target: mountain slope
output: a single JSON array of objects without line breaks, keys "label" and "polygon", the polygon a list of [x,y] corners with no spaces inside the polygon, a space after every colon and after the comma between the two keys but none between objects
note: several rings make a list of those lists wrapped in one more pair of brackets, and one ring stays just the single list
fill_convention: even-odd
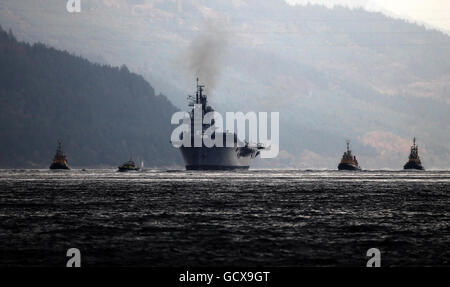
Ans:
[{"label": "mountain slope", "polygon": [[[320,167],[335,168],[345,147],[345,139],[349,138],[363,168],[401,168],[407,158],[412,137],[417,136],[425,168],[448,168],[450,160],[450,116],[448,112],[450,105],[450,37],[441,32],[376,13],[340,7],[330,9],[320,6],[290,6],[281,0],[258,1],[254,0],[224,1],[191,0],[175,1],[135,0],[83,0],[83,12],[77,15],[64,14],[65,7],[54,0],[42,0],[39,4],[29,3],[26,10],[19,1],[5,0],[0,7],[0,23],[17,30],[20,37],[32,41],[43,40],[56,46],[117,65],[124,63],[150,80],[157,90],[164,91],[172,102],[182,109],[186,106],[185,96],[193,91],[194,73],[186,68],[187,55],[193,41],[203,32],[227,35],[226,53],[217,74],[217,86],[209,92],[212,104],[220,111],[280,111],[281,155],[276,161],[259,161],[267,166],[277,166],[311,168]],[[208,29],[209,19],[219,19],[224,24],[216,31]]]},{"label": "mountain slope", "polygon": [[0,30],[0,108],[0,167],[47,167],[52,159],[58,138],[63,141],[63,147],[68,156],[70,166],[116,166],[129,159],[131,153],[135,159],[144,160],[147,166],[167,166],[181,163],[178,153],[169,143],[171,127],[169,118],[176,109],[164,96],[156,96],[152,87],[140,76],[129,72],[125,66],[118,68],[93,64],[79,57],[38,44],[33,45],[17,42],[12,34]]}]

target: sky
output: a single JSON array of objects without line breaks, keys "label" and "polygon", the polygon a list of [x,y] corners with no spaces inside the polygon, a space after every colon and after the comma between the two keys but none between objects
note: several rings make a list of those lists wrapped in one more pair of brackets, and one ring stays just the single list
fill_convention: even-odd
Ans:
[{"label": "sky", "polygon": [[450,34],[450,0],[285,0],[290,4],[319,4],[331,8],[336,5],[341,5],[353,8],[363,8],[369,11],[376,11],[381,12],[389,16],[423,24],[431,28],[436,28],[449,34]]}]

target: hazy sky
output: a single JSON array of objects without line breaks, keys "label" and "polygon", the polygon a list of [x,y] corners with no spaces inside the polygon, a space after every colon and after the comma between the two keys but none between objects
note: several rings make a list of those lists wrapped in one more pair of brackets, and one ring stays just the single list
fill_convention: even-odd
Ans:
[{"label": "hazy sky", "polygon": [[344,5],[352,8],[361,7],[371,11],[379,11],[390,16],[411,20],[431,26],[450,33],[450,0],[287,0],[285,1],[291,4],[296,3],[301,4],[311,3],[316,4],[322,4],[330,8],[335,5]]}]

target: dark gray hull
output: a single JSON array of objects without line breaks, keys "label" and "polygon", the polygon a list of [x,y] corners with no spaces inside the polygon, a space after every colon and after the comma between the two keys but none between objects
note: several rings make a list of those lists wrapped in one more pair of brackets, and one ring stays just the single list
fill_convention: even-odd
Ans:
[{"label": "dark gray hull", "polygon": [[254,153],[244,155],[241,148],[214,147],[210,148],[202,147],[198,148],[190,147],[182,147],[180,148],[185,164],[187,170],[224,170],[247,169],[249,168],[251,161],[255,155]]},{"label": "dark gray hull", "polygon": [[118,172],[124,172],[135,171],[139,171],[139,168],[130,168],[118,167]]},{"label": "dark gray hull", "polygon": [[249,168],[249,166],[228,166],[210,165],[195,165],[191,166],[186,166],[186,170],[248,170]]},{"label": "dark gray hull", "polygon": [[410,162],[407,162],[404,166],[405,171],[407,169],[424,170],[423,166],[420,164],[416,163],[412,161],[408,161]]},{"label": "dark gray hull", "polygon": [[360,167],[352,164],[346,163],[340,163],[338,166],[338,170],[361,170]]},{"label": "dark gray hull", "polygon": [[49,168],[49,169],[56,170],[61,169],[65,170],[69,170],[70,169],[67,165],[59,163],[52,163],[50,167]]}]

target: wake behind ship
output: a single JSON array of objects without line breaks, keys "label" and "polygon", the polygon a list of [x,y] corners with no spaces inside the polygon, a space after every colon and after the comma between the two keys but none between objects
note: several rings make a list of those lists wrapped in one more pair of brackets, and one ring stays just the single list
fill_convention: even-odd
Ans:
[{"label": "wake behind ship", "polygon": [[[248,169],[252,160],[260,154],[259,150],[264,148],[260,145],[252,146],[247,142],[243,142],[238,138],[236,133],[225,133],[216,131],[211,134],[211,139],[214,139],[216,135],[222,134],[223,142],[223,146],[219,147],[215,146],[211,147],[206,147],[202,141],[201,147],[194,147],[194,105],[201,105],[201,120],[202,134],[210,127],[214,128],[214,120],[209,124],[203,123],[203,117],[210,112],[214,112],[214,110],[207,102],[207,97],[203,92],[204,85],[199,85],[197,77],[197,89],[195,97],[191,96],[189,97],[191,101],[188,105],[193,107],[189,114],[191,125],[191,147],[180,146],[180,150],[187,170],[225,170]],[[234,140],[234,146],[230,147],[226,146],[226,141],[227,135],[232,136]]]},{"label": "wake behind ship", "polygon": [[61,141],[58,141],[58,147],[56,153],[54,157],[51,166],[48,168],[53,169],[64,169],[68,170],[69,168],[68,164],[67,159],[62,150]]},{"label": "wake behind ship", "polygon": [[352,153],[349,147],[349,141],[347,141],[347,151],[345,152],[344,153],[342,158],[341,161],[338,166],[338,170],[361,170],[361,169],[356,158],[356,156],[352,155]]},{"label": "wake behind ship", "polygon": [[418,145],[416,145],[416,138],[414,137],[413,141],[413,145],[411,146],[409,158],[408,162],[404,165],[404,169],[411,169],[424,170],[423,166],[422,166],[420,158],[418,153],[419,151]]}]

